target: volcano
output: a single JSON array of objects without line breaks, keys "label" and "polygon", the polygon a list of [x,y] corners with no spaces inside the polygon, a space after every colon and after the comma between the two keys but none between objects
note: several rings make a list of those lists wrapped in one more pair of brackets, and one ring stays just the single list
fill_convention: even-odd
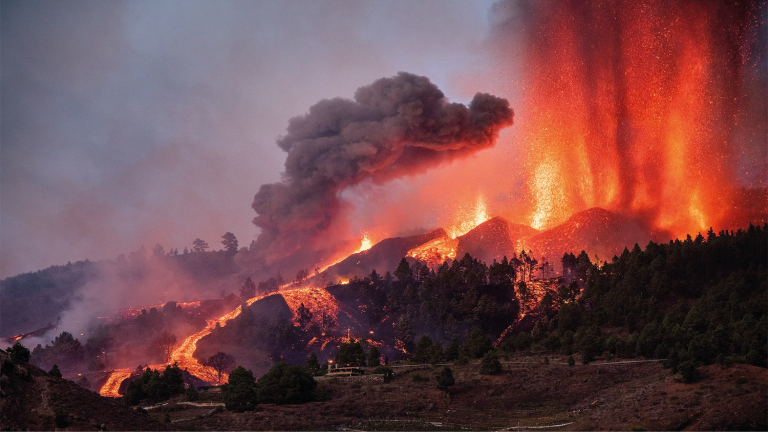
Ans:
[{"label": "volcano", "polygon": [[601,208],[593,208],[574,214],[565,222],[553,228],[524,240],[522,245],[525,250],[532,250],[535,256],[545,256],[557,263],[562,255],[569,252],[578,253],[583,250],[592,256],[596,255],[600,258],[606,260],[621,252],[626,247],[630,247],[636,243],[642,245],[647,244],[653,237],[651,233],[635,220]]},{"label": "volcano", "polygon": [[340,279],[348,279],[352,277],[368,275],[374,268],[381,274],[389,270],[394,270],[402,259],[412,249],[436,239],[448,238],[446,231],[441,228],[420,235],[405,237],[397,237],[384,239],[367,250],[353,254],[328,268],[324,273],[326,281],[334,281]]},{"label": "volcano", "polygon": [[456,252],[456,257],[462,257],[467,253],[481,261],[489,263],[504,256],[511,257],[513,253],[519,249],[518,243],[523,239],[531,237],[540,231],[525,225],[511,223],[501,217],[494,217],[471,230],[466,234],[459,237]]}]

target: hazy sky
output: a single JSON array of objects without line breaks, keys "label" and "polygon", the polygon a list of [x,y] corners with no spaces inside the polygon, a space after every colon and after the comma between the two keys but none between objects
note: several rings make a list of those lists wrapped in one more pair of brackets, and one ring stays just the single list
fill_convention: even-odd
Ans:
[{"label": "hazy sky", "polygon": [[319,2],[259,1],[1,1],[0,10],[0,277],[83,259],[106,259],[157,243],[182,250],[198,236],[218,250],[223,232],[232,231],[246,247],[258,233],[251,221],[255,214],[250,205],[260,184],[278,181],[286,155],[275,144],[291,117],[303,114],[322,98],[351,97],[357,88],[402,70],[429,77],[453,101],[467,103],[476,91],[489,91],[499,83],[488,82],[488,89],[466,84],[487,62],[483,45],[489,33],[493,1],[327,1]]}]

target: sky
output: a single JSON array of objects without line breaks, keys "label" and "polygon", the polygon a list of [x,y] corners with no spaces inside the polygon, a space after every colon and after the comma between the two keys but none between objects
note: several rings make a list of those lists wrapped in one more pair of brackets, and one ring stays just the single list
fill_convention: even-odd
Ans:
[{"label": "sky", "polygon": [[[224,1],[3,1],[0,6],[0,278],[73,261],[111,259],[142,247],[191,248],[193,239],[200,237],[219,250],[223,233],[232,231],[244,247],[258,236],[251,204],[260,184],[278,182],[286,155],[275,143],[293,117],[302,115],[319,100],[336,97],[351,98],[357,88],[403,71],[429,77],[451,101],[467,103],[476,92],[503,89],[507,71],[489,60],[487,43],[494,18],[493,1]],[[418,185],[407,179],[395,182],[381,201],[402,199],[413,188],[423,190],[429,179]],[[415,225],[436,223],[432,213],[419,218],[405,214],[390,214],[387,218],[412,218]],[[381,216],[362,204],[360,212],[373,222]],[[359,204],[363,195],[350,190],[348,199]],[[470,167],[454,168],[473,179]],[[378,185],[364,185],[368,193]]]}]

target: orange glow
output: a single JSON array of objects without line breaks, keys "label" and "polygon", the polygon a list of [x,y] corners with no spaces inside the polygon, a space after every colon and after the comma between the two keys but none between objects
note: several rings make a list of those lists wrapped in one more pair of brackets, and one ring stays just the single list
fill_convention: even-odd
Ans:
[{"label": "orange glow", "polygon": [[443,237],[430,241],[407,252],[406,256],[420,260],[433,268],[439,267],[444,262],[449,259],[455,259],[457,253],[458,239]]},{"label": "orange glow", "polygon": [[650,227],[680,236],[727,224],[735,173],[729,133],[741,108],[737,87],[744,64],[739,56],[745,45],[744,19],[721,16],[729,10],[693,2],[671,5],[667,1],[568,2],[537,11],[526,58],[527,62],[523,104],[517,109],[527,117],[520,122],[522,142],[525,148],[529,198],[533,205],[527,222],[540,231],[559,224],[576,212],[597,206],[643,218]]},{"label": "orange glow", "polygon": [[106,383],[102,386],[99,392],[101,396],[108,397],[120,397],[119,390],[120,386],[124,380],[130,377],[133,371],[127,368],[113,371],[108,378]]},{"label": "orange glow", "polygon": [[312,322],[321,324],[323,313],[334,320],[337,320],[339,309],[339,303],[325,288],[307,288],[297,289],[280,293],[291,310],[294,325],[299,326],[299,317],[298,310],[302,302],[307,309],[312,312]]},{"label": "orange glow", "polygon": [[361,241],[361,245],[357,252],[358,253],[365,251],[371,248],[373,244],[367,232],[365,233],[364,233]]},{"label": "orange glow", "polygon": [[487,206],[483,195],[478,195],[474,206],[468,206],[461,202],[453,215],[454,220],[452,224],[445,229],[452,239],[462,236],[477,226],[490,219],[487,209]]}]

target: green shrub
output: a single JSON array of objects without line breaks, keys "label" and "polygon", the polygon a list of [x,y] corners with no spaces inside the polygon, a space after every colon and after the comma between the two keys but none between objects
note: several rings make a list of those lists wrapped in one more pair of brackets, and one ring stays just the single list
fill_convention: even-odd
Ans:
[{"label": "green shrub", "polygon": [[700,372],[698,371],[694,362],[690,360],[686,360],[678,365],[678,370],[680,373],[682,378],[682,382],[687,383],[692,383],[698,380],[700,376]]},{"label": "green shrub", "polygon": [[420,374],[416,373],[412,375],[412,381],[415,382],[427,382],[431,379],[427,376],[422,375]]},{"label": "green shrub", "polygon": [[498,359],[497,354],[493,351],[488,351],[483,357],[481,361],[480,368],[480,374],[487,375],[494,375],[500,373],[502,370],[502,366]]},{"label": "green shrub", "polygon": [[225,406],[227,410],[238,412],[250,411],[255,409],[257,405],[257,393],[253,375],[251,371],[239,366],[232,371],[229,377],[228,383],[222,386],[222,393]]},{"label": "green shrub", "polygon": [[448,387],[455,385],[455,379],[453,375],[453,371],[446,365],[436,376],[437,385],[438,389],[445,390],[447,391]]},{"label": "green shrub", "polygon": [[289,366],[286,362],[282,361],[276,364],[261,378],[256,386],[257,395],[259,403],[292,404],[297,404],[312,401],[314,392],[317,386],[317,382],[305,368],[300,366]]}]

